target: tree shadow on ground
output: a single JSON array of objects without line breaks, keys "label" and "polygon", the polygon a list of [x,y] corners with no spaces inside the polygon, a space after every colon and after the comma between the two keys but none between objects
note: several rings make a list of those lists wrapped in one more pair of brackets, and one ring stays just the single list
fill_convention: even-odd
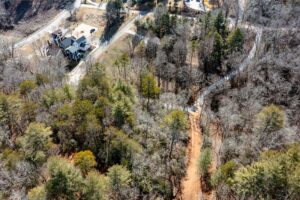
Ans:
[{"label": "tree shadow on ground", "polygon": [[101,36],[100,38],[100,42],[103,43],[110,41],[113,36],[114,36],[121,26],[123,22],[123,18],[121,21],[112,25],[111,24],[107,24],[104,29],[104,31]]}]

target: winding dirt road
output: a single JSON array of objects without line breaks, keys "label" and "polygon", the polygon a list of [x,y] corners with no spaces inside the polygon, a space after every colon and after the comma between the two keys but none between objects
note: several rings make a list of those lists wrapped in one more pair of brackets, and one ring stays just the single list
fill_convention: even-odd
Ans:
[{"label": "winding dirt road", "polygon": [[[239,19],[239,25],[245,28],[251,28],[256,31],[256,36],[255,41],[253,47],[249,53],[248,57],[241,63],[237,70],[233,71],[223,78],[204,89],[194,105],[197,111],[193,112],[189,112],[190,128],[190,139],[188,147],[188,161],[186,177],[182,180],[182,200],[197,200],[204,199],[205,195],[202,191],[201,184],[201,177],[198,170],[198,160],[200,156],[201,152],[202,140],[202,135],[200,125],[199,127],[201,108],[204,103],[205,97],[216,90],[220,87],[226,82],[234,78],[237,74],[242,72],[251,62],[255,55],[258,46],[261,40],[262,34],[262,30],[261,28],[245,24],[241,24],[242,19],[244,12],[245,4],[245,0],[239,0],[240,13],[238,17]],[[218,155],[219,149],[221,145],[221,139],[219,134],[213,134],[213,148],[214,152],[212,165],[211,168],[212,171],[216,170],[217,166]],[[216,199],[214,190],[212,193],[207,196],[207,199]],[[234,20],[228,19],[233,24]]]},{"label": "winding dirt road", "polygon": [[202,195],[202,192],[200,178],[200,174],[198,170],[198,159],[200,155],[200,152],[202,144],[202,135],[199,123],[200,121],[200,112],[198,111],[196,112],[191,112],[189,116],[190,128],[190,140],[188,146],[188,159],[189,157],[186,176],[182,182],[182,187],[183,191],[182,200],[196,200],[201,199]]}]

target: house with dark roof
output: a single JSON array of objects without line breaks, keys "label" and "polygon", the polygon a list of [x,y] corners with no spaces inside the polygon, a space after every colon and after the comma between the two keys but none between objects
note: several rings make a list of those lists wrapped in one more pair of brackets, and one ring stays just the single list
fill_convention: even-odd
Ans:
[{"label": "house with dark roof", "polygon": [[85,36],[84,36],[80,37],[80,38],[76,40],[76,42],[78,45],[79,50],[83,52],[85,52],[89,50],[91,46],[89,45]]},{"label": "house with dark roof", "polygon": [[79,61],[83,56],[83,55],[79,50],[77,47],[73,46],[69,46],[66,50],[65,48],[65,54],[68,58],[72,60]]},{"label": "house with dark roof", "polygon": [[79,61],[87,51],[91,48],[90,43],[89,45],[85,36],[83,36],[77,39],[73,36],[69,37],[61,37],[61,32],[59,31],[57,31],[51,34],[54,40],[62,50],[63,54],[71,60]]},{"label": "house with dark roof", "polygon": [[87,40],[85,36],[83,36],[78,39],[76,41],[78,44],[87,43]]},{"label": "house with dark roof", "polygon": [[59,44],[63,39],[63,34],[61,30],[60,29],[56,31],[51,34],[54,42],[55,42],[55,44],[59,45]]},{"label": "house with dark roof", "polygon": [[76,41],[76,38],[72,36],[70,37],[68,37],[63,40],[59,43],[59,47],[63,49],[64,50],[65,50],[69,47],[73,45]]}]

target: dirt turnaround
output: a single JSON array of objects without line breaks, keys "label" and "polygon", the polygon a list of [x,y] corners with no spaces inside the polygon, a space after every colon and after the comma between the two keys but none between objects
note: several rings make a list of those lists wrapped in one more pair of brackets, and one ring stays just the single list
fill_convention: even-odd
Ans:
[{"label": "dirt turnaround", "polygon": [[202,199],[202,194],[200,178],[200,174],[198,168],[198,159],[200,155],[200,153],[202,142],[202,135],[199,123],[200,123],[200,113],[198,109],[198,112],[191,112],[189,116],[190,128],[190,140],[188,146],[188,161],[186,177],[182,180],[182,200],[198,200]]}]

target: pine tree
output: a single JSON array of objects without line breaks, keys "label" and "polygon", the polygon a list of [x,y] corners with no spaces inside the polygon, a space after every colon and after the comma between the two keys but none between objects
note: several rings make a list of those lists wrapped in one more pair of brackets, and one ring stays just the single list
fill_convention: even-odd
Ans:
[{"label": "pine tree", "polygon": [[45,125],[40,123],[31,123],[28,127],[25,133],[23,136],[18,138],[17,140],[26,159],[34,163],[35,164],[40,164],[46,161],[47,151],[51,146],[52,144],[50,136],[52,133],[51,129],[49,127],[45,127]]},{"label": "pine tree", "polygon": [[29,191],[27,197],[28,195],[28,200],[46,200],[46,194],[45,185],[43,185],[33,188]]},{"label": "pine tree", "polygon": [[83,200],[104,200],[108,199],[108,178],[94,171],[91,172],[90,171],[84,181],[85,186],[83,190],[82,199]]},{"label": "pine tree", "polygon": [[284,127],[284,116],[285,114],[283,110],[277,106],[273,104],[272,105],[264,107],[261,111],[256,117],[256,122],[255,127],[258,131],[265,132],[269,132],[276,131]]},{"label": "pine tree", "polygon": [[106,11],[106,15],[107,23],[108,27],[110,27],[114,25],[114,24],[118,24],[121,20],[121,11],[123,7],[123,3],[122,0],[110,0],[107,5]]},{"label": "pine tree", "polygon": [[59,157],[51,157],[48,161],[47,169],[49,177],[49,179],[46,183],[47,199],[57,199],[74,200],[78,199],[78,194],[80,194],[84,186],[83,179],[79,170],[75,168],[75,166],[64,159]]},{"label": "pine tree", "polygon": [[35,82],[34,82],[30,80],[23,80],[25,81],[21,82],[20,87],[20,94],[24,95],[29,94],[35,87],[36,89],[36,85]]},{"label": "pine tree", "polygon": [[154,22],[154,26],[153,26],[155,33],[156,31],[157,36],[161,38],[165,35],[169,33],[170,33],[171,27],[171,20],[168,12],[166,8],[163,4],[160,3],[155,10],[154,15],[155,19]]},{"label": "pine tree", "polygon": [[160,25],[159,30],[159,37],[161,38],[165,35],[169,33],[170,33],[171,26],[170,25],[171,21],[170,23],[170,17],[168,13],[164,13],[166,14],[162,14],[164,15],[162,16]]},{"label": "pine tree", "polygon": [[87,100],[77,100],[74,102],[73,109],[73,114],[77,122],[81,122],[85,120],[88,113],[92,113],[90,112],[94,111],[94,108],[91,101]]},{"label": "pine tree", "polygon": [[114,64],[118,69],[119,77],[121,77],[122,69],[123,71],[123,79],[126,80],[127,78],[127,69],[129,62],[129,57],[127,53],[124,53],[121,57],[116,60]]},{"label": "pine tree", "polygon": [[78,166],[83,174],[84,175],[85,175],[92,169],[97,165],[96,159],[92,152],[88,150],[84,151],[81,151],[75,154],[74,158],[74,162],[75,166]]},{"label": "pine tree", "polygon": [[160,88],[157,87],[157,83],[154,76],[150,73],[148,73],[143,75],[142,74],[141,83],[141,92],[143,97],[147,98],[147,108],[149,108],[150,99],[154,99],[157,98],[160,92]]},{"label": "pine tree", "polygon": [[204,29],[206,35],[209,31],[211,24],[211,12],[207,12],[209,13],[206,13],[204,21]]},{"label": "pine tree", "polygon": [[171,137],[171,142],[169,154],[169,158],[171,158],[174,144],[175,144],[180,132],[185,130],[188,128],[188,124],[187,119],[184,112],[180,110],[174,110],[167,115],[166,114],[165,120],[171,131],[172,136]]},{"label": "pine tree", "polygon": [[238,27],[237,29],[231,32],[227,38],[227,42],[228,48],[229,53],[236,51],[238,51],[242,50],[244,40],[244,36],[242,32]]},{"label": "pine tree", "polygon": [[225,38],[227,33],[226,26],[226,20],[223,15],[223,13],[224,12],[220,11],[217,16],[214,22],[214,27],[216,31],[217,32],[224,38]]},{"label": "pine tree", "polygon": [[117,127],[121,127],[126,123],[130,124],[128,125],[133,125],[134,119],[134,115],[132,111],[132,106],[130,102],[125,98],[115,103],[112,109],[112,113],[114,118],[114,122]]},{"label": "pine tree", "polygon": [[202,152],[200,156],[198,166],[199,164],[199,169],[201,176],[205,177],[204,178],[208,176],[209,171],[211,164],[211,149],[207,148],[205,148]]},{"label": "pine tree", "polygon": [[122,194],[125,189],[129,187],[130,183],[132,182],[131,175],[130,171],[129,171],[124,167],[120,165],[115,165],[111,167],[108,170],[107,176],[109,177],[109,182],[110,190],[112,195],[112,199],[120,199],[124,199],[124,197],[122,198]]},{"label": "pine tree", "polygon": [[213,50],[210,57],[210,64],[213,68],[213,70],[214,72],[219,70],[222,64],[222,61],[224,53],[224,47],[222,38],[220,34],[219,33],[215,33],[214,40]]},{"label": "pine tree", "polygon": [[261,157],[258,161],[244,167],[239,168],[234,174],[234,177],[232,181],[233,185],[233,189],[241,196],[246,199],[299,199],[300,191],[299,182],[300,184],[299,174],[300,176],[300,148],[299,144],[290,147],[286,150],[282,150],[278,151],[272,150],[264,152]]}]

